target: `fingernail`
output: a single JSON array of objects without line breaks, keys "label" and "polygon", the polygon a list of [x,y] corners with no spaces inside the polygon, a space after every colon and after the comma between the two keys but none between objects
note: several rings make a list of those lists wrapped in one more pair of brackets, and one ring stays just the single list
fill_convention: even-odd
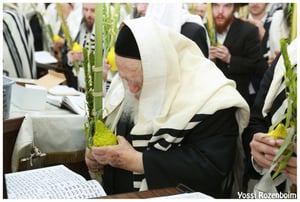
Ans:
[{"label": "fingernail", "polygon": [[275,140],[271,138],[269,138],[269,143],[270,145],[274,145],[275,144]]}]

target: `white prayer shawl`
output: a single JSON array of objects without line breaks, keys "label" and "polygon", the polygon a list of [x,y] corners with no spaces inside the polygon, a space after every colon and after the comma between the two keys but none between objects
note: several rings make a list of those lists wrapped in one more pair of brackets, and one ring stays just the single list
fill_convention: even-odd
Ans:
[{"label": "white prayer shawl", "polygon": [[32,32],[29,23],[25,17],[25,16],[19,13],[7,4],[6,3],[3,13],[3,69],[8,71],[10,77],[28,78],[35,79],[37,76],[36,64],[34,58],[34,40]]},{"label": "white prayer shawl", "polygon": [[184,23],[189,22],[195,23],[205,28],[207,42],[208,48],[210,45],[210,43],[208,34],[203,22],[202,18],[198,15],[194,15],[190,13],[185,9],[183,9],[183,7],[182,3],[149,3],[147,9],[146,13],[146,17],[151,17],[155,19],[160,23],[169,27],[175,31],[180,32],[181,28]]},{"label": "white prayer shawl", "polygon": [[[94,51],[95,49],[95,34],[94,27],[96,26],[93,26],[93,28],[91,32],[88,31],[85,23],[83,21],[80,26],[80,28],[78,34],[75,39],[81,46],[86,48],[89,50]],[[79,72],[75,72],[77,71],[73,68],[73,72],[78,78],[78,86],[81,88],[85,88],[86,84],[85,83],[85,77],[84,70],[82,66],[79,67]]]},{"label": "white prayer shawl", "polygon": [[[143,73],[143,85],[140,97],[138,111],[138,118],[131,132],[132,137],[152,134],[148,141],[142,140],[133,140],[133,147],[153,147],[159,150],[166,151],[173,146],[178,146],[184,137],[173,134],[161,133],[161,129],[172,129],[176,131],[184,131],[194,127],[200,122],[190,122],[193,117],[198,114],[212,115],[219,110],[233,107],[237,108],[236,116],[239,126],[240,134],[248,124],[249,116],[249,108],[246,102],[235,88],[235,82],[226,78],[213,62],[204,57],[201,51],[196,44],[182,35],[165,27],[146,17],[130,20],[124,22],[133,32],[139,48],[142,63]],[[121,114],[124,91],[120,77],[117,75],[113,80],[110,88],[105,98],[105,112],[104,116],[107,116],[107,123],[111,125],[113,130]],[[137,182],[137,186],[142,186]]]},{"label": "white prayer shawl", "polygon": [[[262,111],[263,116],[266,117],[271,108],[274,101],[278,94],[284,90],[285,88],[285,84],[283,81],[284,75],[286,71],[283,58],[281,55],[280,57],[275,68],[272,81],[270,87],[266,96],[264,105]],[[297,65],[297,37],[288,47],[288,53],[291,64],[293,66]],[[276,123],[281,115],[285,113],[285,111],[287,108],[287,99],[285,99],[285,100],[281,106],[272,117],[272,124]],[[296,72],[296,67],[295,70]]]},{"label": "white prayer shawl", "polygon": [[[285,67],[283,58],[281,55],[275,67],[272,81],[265,99],[265,102],[262,111],[263,118],[267,116],[276,98],[281,92],[285,90],[284,75],[286,71],[286,67]],[[290,187],[292,183],[286,175],[282,175],[278,176],[275,180],[271,179],[271,176],[268,169],[265,168],[261,171],[259,171],[263,176],[254,187],[254,192],[267,193],[277,193],[276,185],[277,186],[286,180],[285,192],[290,192]],[[294,66],[294,71],[297,71],[297,47],[300,47],[297,43],[297,38],[287,47],[289,59],[293,68]],[[280,107],[276,109],[276,111],[273,115],[271,119],[271,123],[272,125],[278,121],[287,109],[288,104],[287,98],[285,98]]]},{"label": "white prayer shawl", "polygon": [[289,30],[290,30],[285,20],[286,16],[284,16],[284,11],[282,10],[278,10],[273,14],[272,19],[272,21],[269,30],[269,40],[270,52],[270,56],[275,56],[275,51],[280,51],[280,39],[283,38],[288,38],[289,36]]},{"label": "white prayer shawl", "polygon": [[82,22],[83,16],[83,11],[82,4],[80,3],[74,3],[74,8],[67,18],[67,23],[70,30],[72,39],[75,40],[76,37],[79,31],[81,22]]},{"label": "white prayer shawl", "polygon": [[[78,34],[83,15],[82,4],[80,3],[74,3],[74,7],[66,19],[67,24],[69,28],[72,39],[75,40],[76,35]],[[55,35],[58,35],[61,28],[61,21],[58,15],[58,13],[56,9],[56,3],[51,3],[47,8],[45,15],[43,16],[44,18],[45,24],[49,24],[51,27]]]}]

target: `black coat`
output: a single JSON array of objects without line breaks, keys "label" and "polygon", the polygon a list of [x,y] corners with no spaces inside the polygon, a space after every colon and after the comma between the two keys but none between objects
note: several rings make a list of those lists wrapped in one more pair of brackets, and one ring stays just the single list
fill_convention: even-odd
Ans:
[{"label": "black coat", "polygon": [[[215,197],[225,198],[230,196],[227,190],[222,189],[222,183],[232,170],[236,149],[236,142],[239,132],[238,126],[235,117],[236,108],[221,110],[212,115],[207,116],[205,120],[188,131],[180,146],[164,152],[153,148],[143,151],[143,161],[145,173],[144,176],[146,178],[149,189],[153,189],[170,187],[174,187],[181,183],[186,185],[196,191],[199,191]],[[103,178],[104,188],[107,194],[113,194],[136,191],[133,187],[133,174],[127,171],[115,168],[105,165]],[[117,134],[122,134],[126,133],[126,137],[129,142],[132,141],[128,133],[132,127],[123,124],[119,124]]]},{"label": "black coat", "polygon": [[187,37],[195,42],[201,50],[203,54],[207,59],[208,57],[209,52],[208,49],[207,38],[206,31],[204,27],[196,23],[190,22],[185,22],[181,27],[181,34],[185,35]]},{"label": "black coat", "polygon": [[249,23],[236,18],[234,18],[223,44],[225,46],[228,48],[231,55],[231,59],[230,64],[226,64],[226,63],[218,59],[216,60],[216,64],[221,70],[225,75],[226,77],[235,81],[237,85],[237,89],[249,104],[250,97],[248,88],[251,80],[251,76],[255,74],[260,76],[258,83],[259,83],[264,73],[267,68],[267,64],[265,60],[261,51],[260,44],[259,36],[257,27]]},{"label": "black coat", "polygon": [[251,158],[251,154],[250,143],[255,133],[259,132],[268,133],[269,128],[272,124],[271,119],[276,111],[282,104],[286,97],[284,91],[277,96],[269,112],[266,117],[263,117],[262,112],[266,96],[270,87],[273,77],[275,66],[280,56],[280,53],[274,61],[272,67],[268,68],[261,82],[260,87],[255,100],[254,104],[251,108],[250,120],[248,126],[244,131],[242,137],[243,143],[243,147],[245,151],[246,159],[246,171],[245,171],[247,178],[252,178],[257,179],[261,177],[254,169],[252,165]]}]

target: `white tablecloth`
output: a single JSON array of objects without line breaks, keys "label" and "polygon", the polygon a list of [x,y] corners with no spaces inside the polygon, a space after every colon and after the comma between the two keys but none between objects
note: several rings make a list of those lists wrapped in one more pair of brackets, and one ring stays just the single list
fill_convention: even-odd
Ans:
[{"label": "white tablecloth", "polygon": [[33,145],[37,146],[41,151],[46,153],[67,152],[73,152],[80,151],[85,149],[86,139],[83,131],[84,129],[85,116],[75,114],[65,109],[62,109],[52,105],[47,104],[45,111],[26,111],[19,108],[12,104],[10,110],[10,114],[9,118],[13,118],[22,116],[26,116],[21,126],[15,145],[12,158],[12,171],[15,172],[18,168],[18,162],[20,158],[29,156]]}]

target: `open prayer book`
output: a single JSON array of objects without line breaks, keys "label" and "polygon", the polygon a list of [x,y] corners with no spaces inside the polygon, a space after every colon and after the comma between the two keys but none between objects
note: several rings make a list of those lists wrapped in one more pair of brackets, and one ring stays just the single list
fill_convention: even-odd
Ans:
[{"label": "open prayer book", "polygon": [[98,181],[94,180],[86,180],[85,178],[69,169],[63,165],[58,165],[42,168],[36,169],[23,171],[14,173],[5,174],[7,193],[8,199],[87,199],[94,198],[102,196],[107,196],[103,188]]},{"label": "open prayer book", "polygon": [[34,51],[34,56],[35,60],[37,63],[46,64],[56,63],[58,62],[56,58],[49,53],[51,52],[45,51],[36,51],[35,53]]},{"label": "open prayer book", "polygon": [[81,95],[82,93],[78,91],[71,87],[69,87],[65,85],[57,85],[53,87],[48,90],[48,93],[52,95],[60,96],[67,95],[65,96],[70,95]]},{"label": "open prayer book", "polygon": [[67,86],[59,85],[52,88],[48,91],[47,98],[47,102],[53,105],[71,110],[73,112],[81,115],[85,115],[87,107],[86,104],[85,94],[75,90],[76,89]]},{"label": "open prayer book", "polygon": [[82,95],[78,96],[74,96],[70,95],[66,96],[55,96],[47,94],[47,102],[56,106],[63,108],[65,108],[77,114],[81,115],[85,115],[87,107],[86,106],[85,96]]}]

